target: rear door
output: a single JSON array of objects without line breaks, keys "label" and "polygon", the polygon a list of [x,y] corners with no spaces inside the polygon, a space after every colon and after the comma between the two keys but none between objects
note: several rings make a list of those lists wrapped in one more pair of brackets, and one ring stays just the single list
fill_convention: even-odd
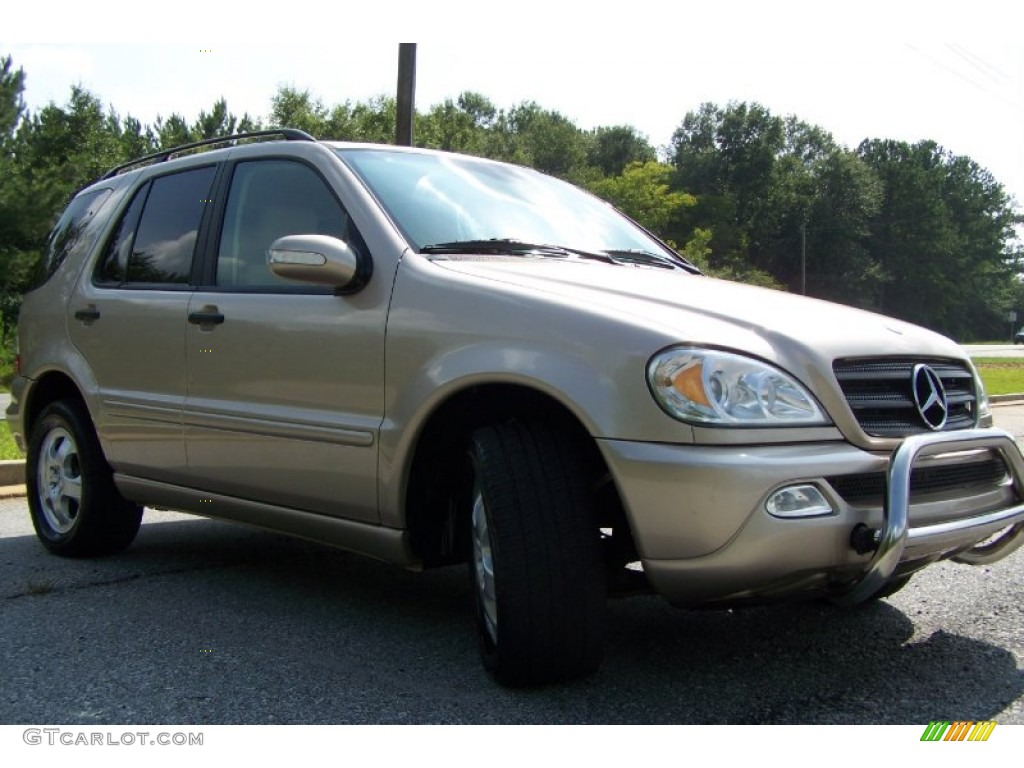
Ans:
[{"label": "rear door", "polygon": [[196,246],[206,214],[217,166],[209,165],[152,178],[135,190],[93,271],[83,274],[74,299],[69,305],[68,323],[73,341],[86,360],[98,389],[100,409],[96,422],[109,463],[119,472],[171,482],[182,480],[187,470],[181,414],[186,392],[185,332]]}]

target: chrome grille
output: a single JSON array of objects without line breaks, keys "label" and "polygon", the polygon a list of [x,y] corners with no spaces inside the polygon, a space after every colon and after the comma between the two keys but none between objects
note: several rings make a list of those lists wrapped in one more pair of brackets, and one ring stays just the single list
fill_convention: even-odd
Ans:
[{"label": "chrome grille", "polygon": [[942,432],[975,427],[976,421],[976,399],[973,376],[964,364],[954,361],[930,359],[888,358],[884,359],[847,359],[834,361],[833,369],[844,395],[858,422],[867,434],[880,437],[898,437],[931,431],[920,415],[913,399],[912,376],[915,365],[922,363],[931,367],[939,376],[945,390],[949,407],[947,421]]}]

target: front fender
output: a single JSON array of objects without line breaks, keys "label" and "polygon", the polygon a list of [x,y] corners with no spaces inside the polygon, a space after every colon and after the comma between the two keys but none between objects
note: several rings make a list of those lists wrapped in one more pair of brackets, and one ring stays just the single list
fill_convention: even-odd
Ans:
[{"label": "front fender", "polygon": [[433,415],[454,397],[473,388],[491,385],[511,385],[534,391],[558,403],[574,416],[591,436],[606,436],[623,417],[621,411],[627,409],[614,376],[595,367],[585,358],[566,357],[553,350],[534,345],[500,342],[491,340],[458,347],[438,356],[414,371],[394,371],[399,362],[387,365],[389,373],[402,376],[402,388],[388,391],[395,396],[389,403],[380,433],[379,474],[382,524],[402,527],[404,519],[404,493],[420,436]]}]

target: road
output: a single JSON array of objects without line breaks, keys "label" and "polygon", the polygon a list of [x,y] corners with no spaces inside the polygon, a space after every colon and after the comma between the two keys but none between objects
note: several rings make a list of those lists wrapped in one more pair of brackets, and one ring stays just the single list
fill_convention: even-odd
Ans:
[{"label": "road", "polygon": [[358,557],[232,525],[151,512],[135,545],[120,557],[94,561],[59,560],[47,555],[31,536],[23,506],[0,501],[0,559],[8,576],[0,589],[0,723],[27,723],[865,723],[925,724],[937,716],[1024,724],[1024,624],[1019,587],[1024,579],[1024,552],[983,570],[944,562],[889,600],[850,612],[821,604],[699,612],[673,609],[654,597],[611,602],[607,659],[601,671],[590,679],[559,687],[517,693],[494,686],[477,662],[467,577],[461,569],[414,574]]},{"label": "road", "polygon": [[964,350],[972,357],[1011,357],[1024,358],[1024,345],[1006,344],[1001,345],[961,345]]},{"label": "road", "polygon": [[[611,602],[606,665],[588,680],[528,692],[495,687],[477,662],[467,576],[462,568],[417,574],[345,553],[239,526],[171,513],[149,511],[137,542],[121,556],[91,561],[64,560],[47,555],[32,534],[23,499],[0,502],[0,723],[197,723],[881,723],[921,725],[939,717],[1024,724],[1024,613],[1019,596],[1024,577],[1024,551],[984,569],[948,563],[933,566],[891,599],[850,611],[819,603],[725,611],[684,611],[649,596]],[[1022,434],[1024,406],[996,406],[997,422]]]},{"label": "road", "polygon": [[1024,402],[1020,401],[1015,402],[995,403],[991,405],[995,426],[1006,430],[1011,433],[1020,445],[1024,446]]}]

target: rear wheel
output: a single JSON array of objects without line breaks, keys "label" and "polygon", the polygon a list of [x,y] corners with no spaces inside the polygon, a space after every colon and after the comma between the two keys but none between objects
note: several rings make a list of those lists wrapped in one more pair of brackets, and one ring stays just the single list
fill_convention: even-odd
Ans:
[{"label": "rear wheel", "polygon": [[37,535],[47,549],[56,554],[71,557],[85,557],[112,554],[122,550],[133,541],[141,522],[142,508],[124,499],[117,490],[88,416],[80,403],[64,399],[47,406],[34,424],[29,441],[26,464],[26,483],[30,512]]},{"label": "rear wheel", "polygon": [[549,425],[538,422],[513,422],[479,429],[473,434],[469,455],[472,480],[468,481],[472,551],[471,564],[480,646],[484,664],[500,683],[511,686],[536,685],[587,675],[598,668],[603,654],[605,585],[598,527],[579,449]]}]

